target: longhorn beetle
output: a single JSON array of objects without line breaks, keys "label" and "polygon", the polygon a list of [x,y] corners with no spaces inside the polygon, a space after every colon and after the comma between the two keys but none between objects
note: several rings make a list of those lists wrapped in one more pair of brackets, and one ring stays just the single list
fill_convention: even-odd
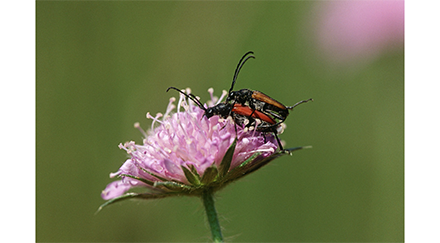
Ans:
[{"label": "longhorn beetle", "polygon": [[[253,51],[249,51],[242,56],[235,70],[232,83],[228,93],[228,97],[224,103],[220,103],[213,107],[205,108],[201,102],[192,94],[187,94],[174,87],[168,87],[167,92],[171,89],[176,90],[195,102],[199,107],[205,111],[204,115],[209,119],[211,116],[218,115],[223,118],[231,116],[236,124],[241,125],[245,124],[248,127],[256,126],[255,127],[257,131],[268,132],[273,132],[281,150],[284,150],[277,135],[277,128],[287,118],[289,111],[298,105],[309,101],[313,101],[313,99],[303,100],[291,106],[286,106],[272,98],[259,91],[254,91],[247,89],[242,89],[238,91],[232,91],[239,73],[244,64],[251,58],[255,58]],[[256,124],[258,119],[261,124]]]},{"label": "longhorn beetle", "polygon": [[[170,87],[167,89],[167,93],[171,88],[179,92],[188,98],[195,102],[195,104],[205,112],[204,114],[208,119],[213,116],[217,115],[225,119],[230,116],[231,116],[235,123],[240,126],[245,125],[245,127],[250,128],[252,127],[258,131],[265,132],[273,132],[279,146],[280,150],[284,150],[282,145],[277,135],[277,128],[279,124],[270,116],[259,111],[253,110],[249,107],[238,104],[224,103],[220,103],[212,107],[206,108],[203,105],[194,95],[186,93],[174,87]],[[257,120],[260,122],[257,124]]]}]

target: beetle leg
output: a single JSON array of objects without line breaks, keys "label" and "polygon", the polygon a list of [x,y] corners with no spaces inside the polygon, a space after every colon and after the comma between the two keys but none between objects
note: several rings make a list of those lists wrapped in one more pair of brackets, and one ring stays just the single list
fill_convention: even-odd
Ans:
[{"label": "beetle leg", "polygon": [[276,139],[278,143],[280,150],[281,151],[283,151],[284,150],[282,145],[277,135],[277,131],[275,129],[273,132]]}]

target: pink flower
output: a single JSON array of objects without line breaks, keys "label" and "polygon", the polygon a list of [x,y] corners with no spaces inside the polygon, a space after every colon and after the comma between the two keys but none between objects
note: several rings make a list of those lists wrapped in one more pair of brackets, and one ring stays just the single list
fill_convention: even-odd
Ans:
[{"label": "pink flower", "polygon": [[[111,173],[109,177],[118,177],[122,179],[110,183],[101,194],[102,198],[109,201],[101,207],[120,200],[130,198],[158,198],[176,195],[191,195],[200,196],[203,190],[207,188],[214,191],[219,189],[231,182],[258,169],[275,158],[299,148],[275,152],[277,148],[277,142],[272,134],[263,134],[255,130],[249,131],[237,125],[230,119],[222,119],[218,116],[214,116],[208,119],[204,116],[204,111],[181,95],[177,107],[177,112],[173,112],[175,99],[171,98],[165,114],[158,114],[153,118],[148,112],[147,117],[153,119],[152,127],[147,133],[135,124],[145,137],[142,144],[137,144],[133,141],[118,145],[127,152],[130,156],[116,173]],[[142,187],[146,189],[146,193],[125,193],[133,187]],[[222,98],[218,99],[212,95],[213,91],[210,88],[211,101],[207,103],[211,106]]]},{"label": "pink flower", "polygon": [[321,48],[323,55],[332,61],[345,62],[350,62],[357,59],[365,59],[369,60],[388,50],[398,49],[403,51],[404,29],[404,1],[397,0],[381,1],[362,1],[333,1],[320,3],[317,13],[318,16],[316,30],[318,44]]}]

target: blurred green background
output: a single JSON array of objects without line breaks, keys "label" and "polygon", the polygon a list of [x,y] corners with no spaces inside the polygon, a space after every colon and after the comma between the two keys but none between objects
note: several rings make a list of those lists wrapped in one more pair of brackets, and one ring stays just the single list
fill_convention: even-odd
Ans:
[{"label": "blurred green background", "polygon": [[237,242],[403,242],[403,79],[404,61],[403,47],[383,52],[373,60],[336,64],[322,58],[313,40],[313,27],[316,2],[201,2],[37,1],[36,24],[37,75],[36,92],[37,128],[36,181],[36,239],[40,242],[205,242],[211,240],[201,200],[194,198],[175,198],[147,201],[127,201],[110,206],[94,216],[95,211],[104,202],[99,194],[112,179],[108,177],[110,172],[116,172],[128,156],[116,146],[121,142],[132,140],[141,142],[142,136],[132,125],[138,121],[146,130],[152,122],[144,117],[147,112],[164,112],[172,93],[165,93],[166,87],[190,88],[205,101],[209,98],[207,89],[213,87],[217,94],[229,88],[237,61],[246,51],[253,50],[257,58],[248,62],[242,70],[235,89],[248,88],[262,91],[287,105],[312,97],[315,101],[296,108],[286,121],[287,129],[280,137],[287,142],[286,147],[309,145],[314,147],[276,160],[261,170],[226,188],[217,194],[217,207],[226,240]]}]

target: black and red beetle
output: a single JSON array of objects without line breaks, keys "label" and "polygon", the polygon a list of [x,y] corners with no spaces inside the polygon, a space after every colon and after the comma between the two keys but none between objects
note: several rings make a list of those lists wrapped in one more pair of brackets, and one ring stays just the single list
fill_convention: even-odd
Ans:
[{"label": "black and red beetle", "polygon": [[262,112],[251,109],[250,107],[239,104],[224,103],[220,103],[212,107],[205,108],[203,104],[192,94],[188,94],[174,87],[170,87],[166,90],[174,89],[193,101],[198,107],[204,110],[204,114],[208,119],[213,116],[217,115],[225,119],[231,116],[235,124],[240,126],[244,126],[250,130],[254,129],[258,131],[266,133],[273,132],[276,139],[278,143],[280,150],[283,150],[283,147],[277,135],[278,131],[277,130],[280,123],[270,116]]},{"label": "black and red beetle", "polygon": [[232,83],[228,93],[228,97],[224,103],[220,103],[212,107],[206,108],[203,105],[194,95],[186,93],[174,87],[168,87],[167,92],[171,89],[176,90],[195,102],[199,107],[205,111],[204,115],[209,119],[211,117],[215,115],[225,118],[231,116],[237,125],[244,125],[249,128],[254,128],[258,131],[265,132],[273,132],[282,151],[283,148],[277,135],[279,125],[284,122],[289,114],[289,111],[300,104],[310,101],[314,99],[303,100],[298,102],[292,106],[286,106],[265,94],[259,91],[244,89],[237,91],[232,91],[239,73],[244,64],[251,58],[255,58],[252,51],[249,51],[242,56],[235,70]]}]

